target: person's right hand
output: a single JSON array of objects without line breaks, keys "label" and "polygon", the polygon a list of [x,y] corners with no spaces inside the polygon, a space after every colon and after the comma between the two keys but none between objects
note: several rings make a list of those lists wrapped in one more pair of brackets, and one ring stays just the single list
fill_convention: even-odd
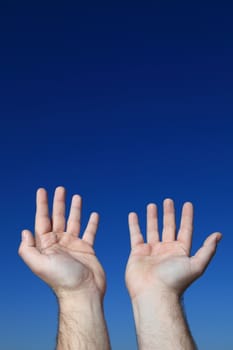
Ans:
[{"label": "person's right hand", "polygon": [[137,213],[129,213],[129,224],[131,243],[131,251],[126,270],[126,284],[130,295],[132,299],[147,292],[158,292],[160,291],[180,296],[187,287],[204,272],[215,252],[218,241],[221,239],[221,234],[216,232],[207,237],[202,247],[198,250],[194,256],[190,257],[190,252],[192,239],[193,223],[193,208],[192,203],[186,202],[183,207],[180,228],[176,238],[176,231],[174,205],[172,200],[166,199],[164,202],[164,212],[162,240],[159,239],[157,209],[155,204],[148,205],[147,210],[147,243],[145,243],[139,227]]},{"label": "person's right hand", "polygon": [[58,297],[62,296],[69,292],[93,292],[98,294],[102,298],[105,292],[105,274],[102,267],[95,255],[93,246],[98,224],[99,217],[97,213],[92,213],[87,226],[81,239],[79,236],[80,232],[81,204],[81,198],[78,194],[73,196],[70,212],[66,228],[65,211],[65,188],[59,187],[55,190],[52,218],[50,219],[49,215],[47,195],[46,191],[42,188],[37,191],[37,205],[35,225],[35,238],[29,230],[22,231],[22,241],[19,248],[19,254],[32,271],[49,285],[54,290]]}]

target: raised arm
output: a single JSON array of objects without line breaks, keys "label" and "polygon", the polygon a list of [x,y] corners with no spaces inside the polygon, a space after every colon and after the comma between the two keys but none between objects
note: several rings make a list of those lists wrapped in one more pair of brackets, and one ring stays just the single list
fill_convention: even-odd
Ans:
[{"label": "raised arm", "polygon": [[106,287],[105,274],[95,254],[93,246],[98,224],[99,217],[97,213],[92,213],[82,237],[80,237],[81,203],[81,198],[78,194],[73,196],[68,220],[66,225],[65,212],[65,189],[62,187],[58,187],[55,192],[54,197],[52,219],[49,215],[47,194],[44,189],[37,190],[37,205],[35,223],[35,236],[29,231],[25,229],[22,233],[22,241],[19,248],[19,254],[32,271],[49,285],[56,294],[59,306],[59,323],[57,339],[57,350],[95,350],[99,349],[106,350],[110,349],[110,344],[103,311],[103,299]]},{"label": "raised arm", "polygon": [[194,256],[190,257],[190,252],[192,240],[193,224],[193,203],[187,202],[183,205],[181,221],[179,230],[176,236],[175,212],[173,200],[167,198],[164,202],[164,210],[162,239],[160,240],[158,229],[157,207],[154,203],[147,206],[147,242],[145,242],[139,226],[137,213],[129,213],[129,225],[131,244],[131,251],[126,270],[126,284],[131,298],[135,321],[139,350],[154,350],[158,349],[169,350],[192,350],[196,349],[195,343],[192,337],[182,309],[181,301],[181,297],[186,288],[196,279],[202,275],[214,254],[218,242],[221,238],[221,234],[216,232],[207,237],[202,247],[198,250]]}]

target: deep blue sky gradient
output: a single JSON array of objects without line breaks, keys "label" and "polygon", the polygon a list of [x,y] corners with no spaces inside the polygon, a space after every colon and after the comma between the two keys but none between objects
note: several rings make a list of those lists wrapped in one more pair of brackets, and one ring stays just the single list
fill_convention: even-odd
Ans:
[{"label": "deep blue sky gradient", "polygon": [[232,226],[233,162],[233,104],[232,99],[233,63],[233,6],[229,1],[207,2],[128,2],[119,3],[16,3],[0,3],[0,142],[1,180],[0,184],[1,232],[1,306],[0,321],[1,325],[0,348],[6,350],[37,350],[54,348],[57,323],[57,308],[55,298],[47,286],[31,273],[17,255],[21,229],[34,229],[35,193],[37,188],[43,186],[49,191],[50,203],[56,186],[61,185],[67,187],[67,205],[73,193],[83,195],[83,228],[87,222],[89,213],[94,210],[100,212],[101,220],[95,246],[97,254],[106,269],[108,286],[105,307],[113,349],[127,350],[136,349],[135,334],[130,302],[124,284],[124,271],[130,249],[127,222],[128,212],[133,210],[139,213],[142,229],[145,230],[145,208],[147,203],[155,201],[159,207],[160,229],[162,225],[162,201],[168,197],[175,199],[177,223],[179,223],[182,204],[192,200],[195,211],[193,253],[198,249],[207,235],[216,231],[222,232],[224,236],[217,253],[203,278],[193,284],[185,295],[185,308],[193,335],[202,350],[232,350],[233,303],[232,256],[233,235]]}]

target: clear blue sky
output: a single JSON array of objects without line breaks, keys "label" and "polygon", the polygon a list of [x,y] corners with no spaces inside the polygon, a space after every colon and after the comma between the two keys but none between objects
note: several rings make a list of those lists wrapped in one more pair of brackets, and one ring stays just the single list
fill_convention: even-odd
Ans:
[{"label": "clear blue sky", "polygon": [[158,204],[161,228],[163,198],[169,197],[175,200],[177,221],[179,223],[182,204],[186,201],[193,201],[195,213],[193,252],[200,246],[207,235],[215,231],[223,232],[223,237],[216,256],[203,277],[192,285],[185,295],[185,308],[192,332],[201,350],[232,350],[233,296],[232,262],[233,230],[232,225],[233,163],[233,102],[232,97],[233,63],[233,6],[231,2],[186,2],[180,1],[126,2],[48,3],[37,2],[13,4],[6,2],[0,4],[0,144],[1,180],[0,185],[1,231],[1,279],[0,348],[6,350],[49,350],[54,348],[57,323],[57,308],[54,296],[47,286],[32,274],[17,255],[21,229],[33,229],[36,189],[41,186],[48,188],[50,201],[56,186],[62,185],[67,188],[69,202],[72,194],[78,193],[83,196],[83,224],[86,224],[89,213],[94,210],[100,213],[101,221],[96,242],[96,251],[107,273],[108,288],[105,303],[106,316],[114,350],[136,350],[135,334],[130,302],[124,283],[124,271],[129,251],[127,216],[130,210],[138,211],[144,229],[146,204],[153,201]]}]

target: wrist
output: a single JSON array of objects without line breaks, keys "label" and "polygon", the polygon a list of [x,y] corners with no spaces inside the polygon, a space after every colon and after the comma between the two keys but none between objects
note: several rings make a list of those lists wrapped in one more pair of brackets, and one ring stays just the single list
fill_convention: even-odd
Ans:
[{"label": "wrist", "polygon": [[165,303],[169,302],[170,303],[176,303],[180,301],[182,295],[176,291],[171,289],[169,289],[163,286],[158,286],[155,288],[147,288],[139,293],[135,293],[132,295],[130,295],[132,304],[139,304],[145,300],[148,300],[149,303],[161,303],[161,302]]},{"label": "wrist", "polygon": [[151,291],[147,291],[139,295],[133,296],[135,297],[131,299],[133,310],[136,311],[141,314],[142,313],[150,313],[153,309],[153,313],[158,313],[162,311],[163,310],[166,312],[165,310],[173,307],[181,305],[181,299],[179,295],[173,292],[165,290],[155,290]]},{"label": "wrist", "polygon": [[59,291],[59,293],[56,293],[57,300],[59,305],[60,310],[68,310],[66,311],[74,310],[86,307],[88,306],[91,307],[94,305],[100,305],[102,308],[103,300],[103,295],[100,294],[95,291],[82,290],[76,291],[69,291],[65,290],[67,291]]},{"label": "wrist", "polygon": [[52,288],[54,293],[56,296],[59,302],[63,301],[82,299],[86,301],[90,299],[98,299],[103,300],[105,293],[105,289],[101,291],[98,287],[93,284],[89,286],[86,286],[74,289],[64,288]]}]

